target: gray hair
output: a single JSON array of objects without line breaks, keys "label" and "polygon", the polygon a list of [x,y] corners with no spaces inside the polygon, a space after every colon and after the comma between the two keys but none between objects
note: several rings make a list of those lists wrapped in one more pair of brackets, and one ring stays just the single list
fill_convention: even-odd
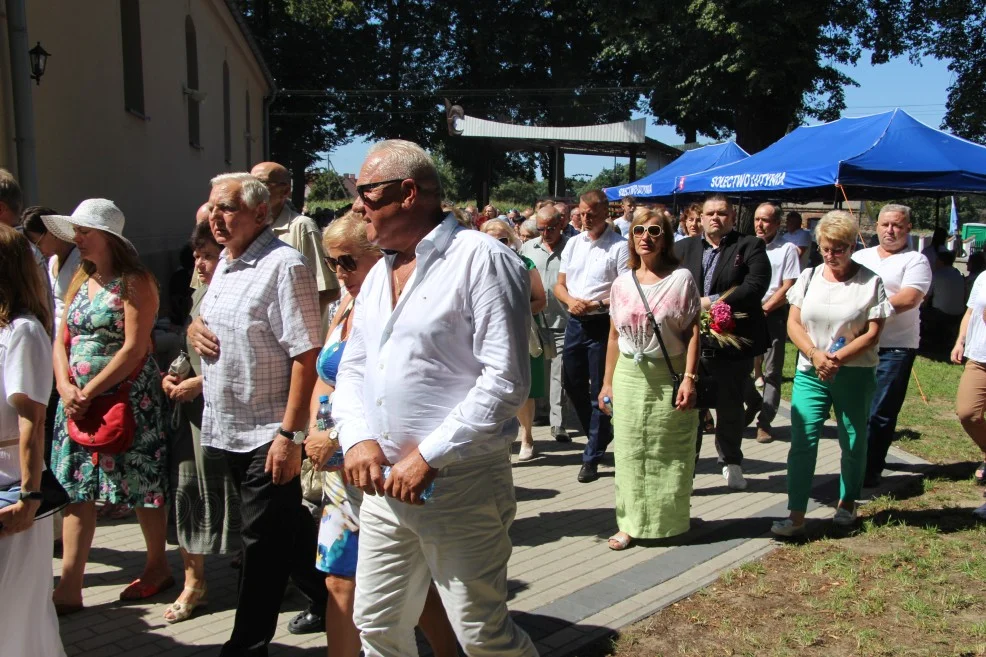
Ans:
[{"label": "gray hair", "polygon": [[270,194],[267,186],[251,174],[245,172],[221,173],[210,180],[211,187],[233,183],[239,184],[240,188],[239,196],[241,201],[251,209],[255,209],[262,203],[267,205],[266,223],[271,223],[272,219],[269,206]]},{"label": "gray hair", "polygon": [[886,213],[897,213],[902,214],[907,222],[911,223],[911,207],[900,204],[887,204],[880,209],[878,217]]},{"label": "gray hair", "polygon": [[519,230],[522,235],[526,233],[527,235],[536,236],[538,235],[538,230],[537,223],[536,219],[532,217],[527,219],[520,224]]},{"label": "gray hair", "polygon": [[548,204],[544,206],[536,212],[534,216],[535,220],[539,219],[547,221],[555,221],[559,219],[563,219],[562,215],[558,210],[556,206]]},{"label": "gray hair", "polygon": [[394,139],[379,142],[370,148],[367,155],[368,159],[375,155],[380,157],[381,163],[379,171],[387,178],[394,178],[411,179],[417,182],[430,183],[434,187],[426,187],[420,191],[432,193],[439,199],[443,196],[442,187],[438,171],[433,160],[424,149],[416,143],[405,140]]}]

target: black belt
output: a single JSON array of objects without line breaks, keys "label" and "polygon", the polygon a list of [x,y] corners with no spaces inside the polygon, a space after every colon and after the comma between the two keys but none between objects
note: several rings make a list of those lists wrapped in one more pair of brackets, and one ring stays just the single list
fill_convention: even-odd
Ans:
[{"label": "black belt", "polygon": [[700,358],[707,359],[711,359],[716,357],[717,349],[707,348],[702,348],[700,351]]},{"label": "black belt", "polygon": [[571,318],[581,322],[587,322],[601,319],[609,321],[610,317],[609,313],[597,313],[597,314],[578,316],[571,316]]}]

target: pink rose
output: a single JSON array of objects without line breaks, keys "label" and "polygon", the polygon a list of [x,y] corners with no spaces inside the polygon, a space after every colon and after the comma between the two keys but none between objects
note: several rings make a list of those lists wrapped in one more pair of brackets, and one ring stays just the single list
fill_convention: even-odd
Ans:
[{"label": "pink rose", "polygon": [[153,504],[154,500],[154,494],[149,492],[145,494],[144,503],[148,505],[149,505]]},{"label": "pink rose", "polygon": [[150,400],[149,396],[145,394],[141,399],[139,403],[140,410],[146,410],[150,405]]},{"label": "pink rose", "polygon": [[89,374],[91,370],[91,363],[83,361],[77,365],[76,370],[80,375],[85,376]]},{"label": "pink rose", "polygon": [[111,472],[115,470],[115,461],[113,457],[108,455],[100,455],[100,468],[107,472]]},{"label": "pink rose", "polygon": [[71,338],[71,345],[77,345],[81,340],[81,336],[78,335]]},{"label": "pink rose", "polygon": [[165,501],[162,493],[158,493],[153,495],[153,502],[155,507],[159,507],[163,506]]},{"label": "pink rose", "polygon": [[73,473],[73,478],[77,481],[82,481],[83,477],[81,470],[78,470]]}]

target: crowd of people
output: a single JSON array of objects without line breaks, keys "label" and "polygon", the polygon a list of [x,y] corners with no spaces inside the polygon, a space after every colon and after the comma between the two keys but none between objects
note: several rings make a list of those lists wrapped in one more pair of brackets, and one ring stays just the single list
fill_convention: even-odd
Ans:
[{"label": "crowd of people", "polygon": [[[186,348],[158,363],[153,331],[160,306],[157,281],[125,234],[125,215],[111,200],[86,199],[68,216],[44,207],[22,208],[17,181],[0,169],[0,550],[0,587],[19,594],[20,603],[0,616],[3,655],[62,654],[57,618],[84,609],[84,576],[97,525],[97,503],[134,509],[146,546],[144,569],[120,594],[121,601],[143,600],[177,586],[165,554],[170,541],[180,549],[184,572],[181,591],[163,614],[168,624],[185,621],[207,604],[206,558],[232,554],[241,572],[234,624],[220,655],[266,656],[289,579],[311,602],[288,626],[291,632],[326,631],[330,655],[414,655],[416,625],[439,655],[537,655],[533,642],[506,612],[509,532],[516,510],[510,458],[529,463],[539,455],[532,428],[541,405],[553,440],[570,444],[574,430],[586,437],[578,482],[593,482],[611,443],[615,467],[615,528],[608,545],[619,552],[639,540],[678,536],[690,530],[690,499],[703,433],[714,433],[718,464],[728,490],[745,490],[743,433],[755,421],[757,443],[774,441],[786,341],[799,349],[793,392],[787,476],[789,515],[771,527],[783,538],[803,534],[822,426],[834,406],[841,452],[840,495],[832,522],[853,526],[863,489],[879,485],[920,340],[922,304],[929,292],[943,304],[929,307],[956,317],[951,258],[937,248],[930,256],[910,249],[910,209],[884,205],[876,222],[877,245],[862,249],[857,219],[838,209],[823,216],[812,233],[770,201],[755,208],[752,236],[736,230],[736,210],[727,197],[714,194],[674,215],[665,207],[625,199],[615,214],[602,190],[583,193],[576,206],[547,200],[522,211],[448,207],[433,160],[414,143],[390,139],[372,147],[360,171],[353,209],[324,228],[291,208],[289,171],[272,161],[211,179],[208,199],[197,211],[188,246],[194,260],[183,327]],[[966,364],[956,400],[961,424],[986,456],[986,285],[977,278],[955,324],[951,360]],[[52,580],[53,521],[42,519],[47,498],[58,493],[68,501],[61,512],[62,571],[56,587]],[[975,475],[986,484],[986,462]]]}]

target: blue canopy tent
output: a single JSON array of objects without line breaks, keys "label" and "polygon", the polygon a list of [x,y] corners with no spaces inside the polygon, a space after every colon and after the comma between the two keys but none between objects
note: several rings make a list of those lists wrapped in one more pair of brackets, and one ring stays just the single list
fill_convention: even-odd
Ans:
[{"label": "blue canopy tent", "polygon": [[955,193],[986,193],[986,147],[968,141],[924,125],[899,108],[889,112],[858,118],[846,118],[820,125],[799,127],[764,150],[738,162],[695,174],[682,174],[677,181],[676,194],[719,192],[743,197],[809,200],[842,200],[842,193],[855,198],[879,199],[910,195],[940,196]]},{"label": "blue canopy tent", "polygon": [[669,198],[673,195],[677,177],[702,171],[741,160],[750,156],[732,141],[718,144],[706,146],[687,151],[668,165],[638,180],[625,185],[611,187],[604,189],[610,201],[617,201],[625,197],[630,196],[641,199]]}]

